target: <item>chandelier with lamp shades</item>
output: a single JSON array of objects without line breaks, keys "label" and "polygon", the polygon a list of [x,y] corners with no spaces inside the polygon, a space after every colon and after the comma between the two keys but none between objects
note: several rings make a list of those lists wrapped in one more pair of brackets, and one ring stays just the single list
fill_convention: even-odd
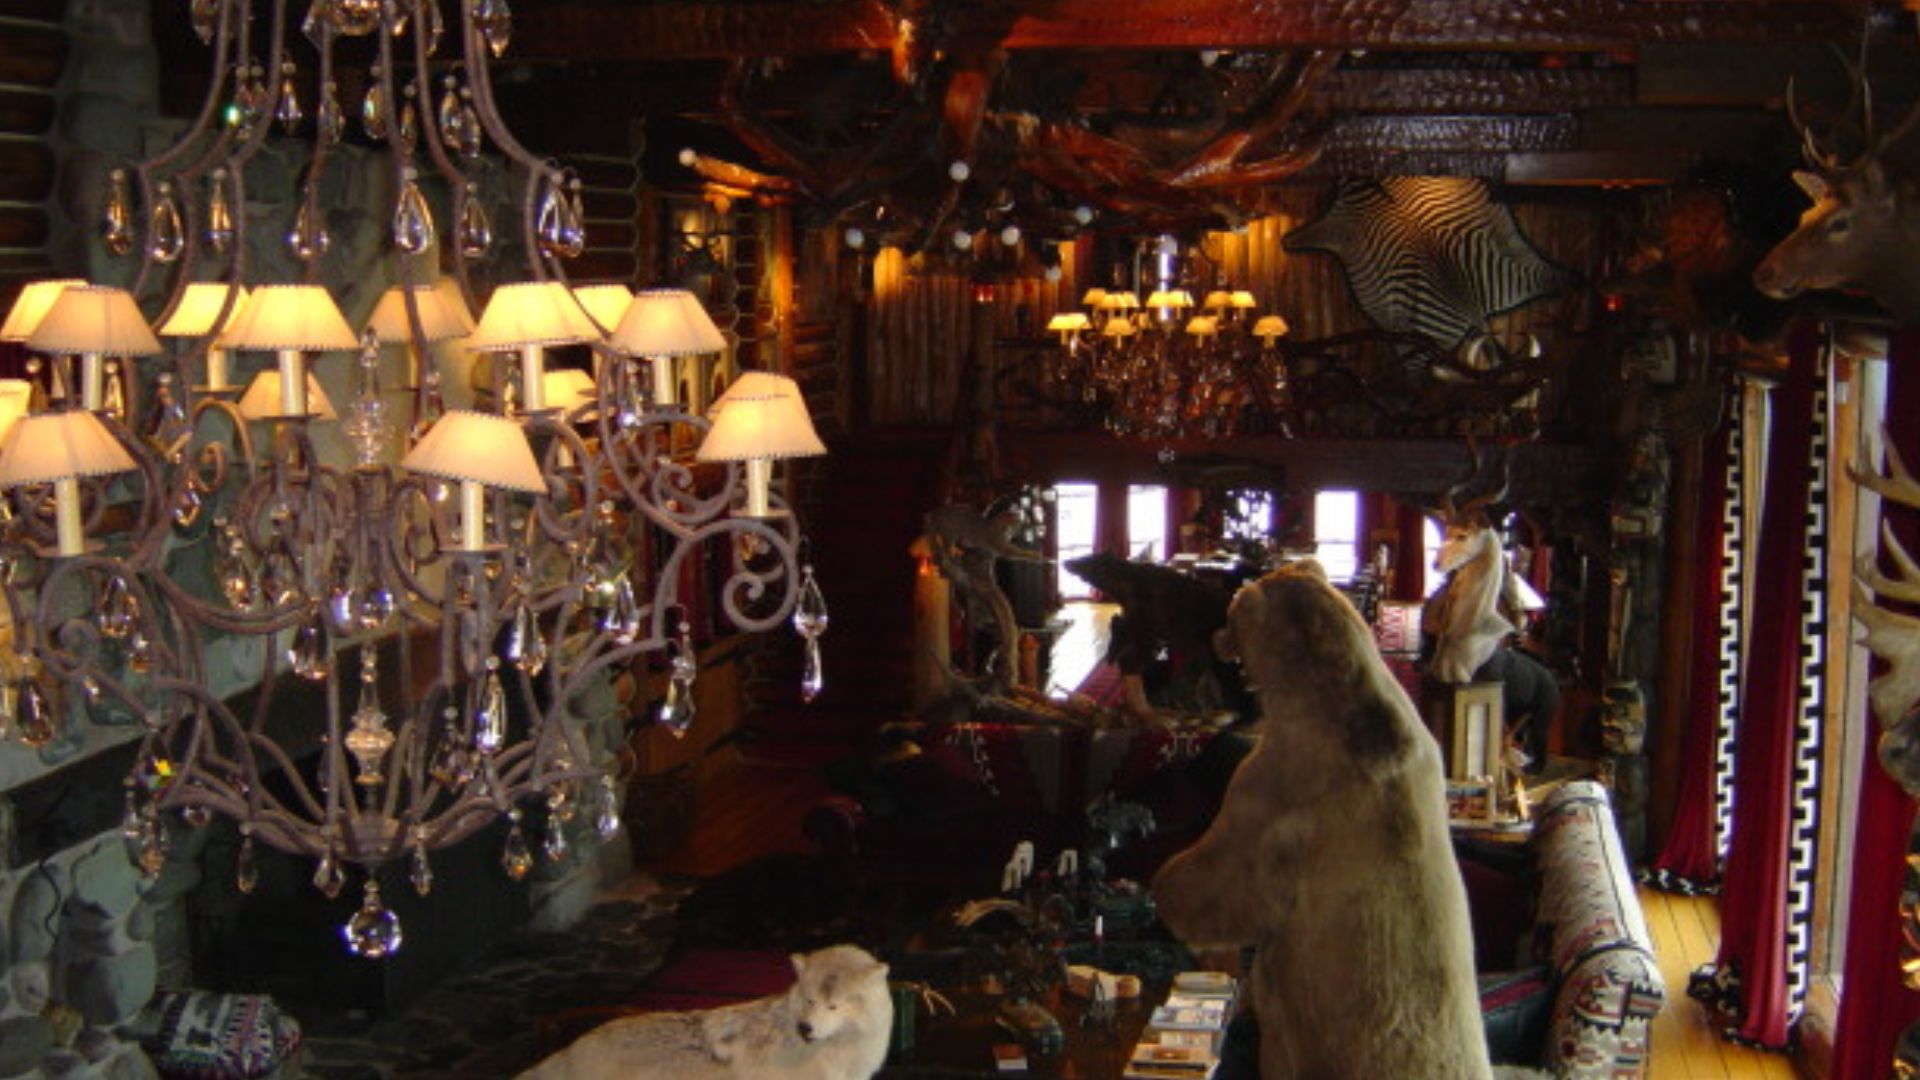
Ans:
[{"label": "chandelier with lamp shades", "polygon": [[[140,263],[126,290],[62,279],[27,287],[0,332],[31,349],[30,382],[2,385],[0,580],[14,632],[4,693],[6,735],[41,747],[83,716],[137,725],[135,764],[126,780],[124,829],[138,865],[154,874],[166,863],[170,829],[230,817],[241,834],[235,886],[252,891],[259,845],[312,860],[314,885],[331,898],[357,877],[362,901],[342,930],[354,954],[389,956],[403,937],[379,887],[432,889],[434,853],[504,821],[501,865],[514,880],[620,822],[615,784],[582,733],[577,699],[597,679],[653,657],[668,676],[656,721],[678,734],[692,721],[693,610],[711,606],[726,627],[753,634],[791,624],[805,641],[804,697],[821,690],[818,642],[828,616],[795,519],[771,479],[777,460],[825,452],[792,379],[750,372],[700,416],[675,399],[674,358],[719,353],[727,343],[695,298],[682,290],[570,287],[564,263],[583,249],[579,184],[564,167],[530,153],[503,124],[493,97],[491,62],[509,47],[513,19],[499,0],[189,0],[185,13],[210,50],[209,91],[195,119],[172,145],[113,174],[102,215],[105,246]],[[336,75],[345,42],[372,55],[367,95],[355,108],[366,136],[387,148],[391,188],[379,201],[396,282],[357,333],[317,278],[330,247],[320,167],[349,124]],[[304,136],[312,148],[280,237],[305,279],[265,282],[249,267],[249,164],[270,138]],[[474,319],[472,265],[494,249],[495,220],[473,172],[489,148],[518,174],[527,278],[494,286]],[[447,408],[430,347],[464,338],[491,376],[490,410]],[[247,657],[261,690],[245,710],[212,689],[215,658]],[[316,356],[352,356],[352,398],[330,401],[311,371]],[[383,343],[408,350],[400,401],[380,385]],[[296,680],[319,688],[317,715],[292,715],[276,686]],[[585,345],[594,370],[548,369],[548,349]],[[352,461],[321,453],[315,431],[337,423]],[[713,569],[700,597],[685,594],[694,562]],[[428,191],[445,191],[451,216],[437,221]],[[237,375],[272,358],[249,383]]]}]

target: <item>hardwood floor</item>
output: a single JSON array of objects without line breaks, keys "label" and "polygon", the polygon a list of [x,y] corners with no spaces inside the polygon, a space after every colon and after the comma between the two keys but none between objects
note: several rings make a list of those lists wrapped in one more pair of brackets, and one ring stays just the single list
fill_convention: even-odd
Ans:
[{"label": "hardwood floor", "polygon": [[1709,1024],[1702,1005],[1686,995],[1687,978],[1694,969],[1713,960],[1718,947],[1719,913],[1715,897],[1678,897],[1643,888],[1639,892],[1654,942],[1659,966],[1668,986],[1667,1006],[1654,1023],[1651,1080],[1793,1080],[1798,1075],[1788,1057],[1738,1046],[1720,1039]]}]

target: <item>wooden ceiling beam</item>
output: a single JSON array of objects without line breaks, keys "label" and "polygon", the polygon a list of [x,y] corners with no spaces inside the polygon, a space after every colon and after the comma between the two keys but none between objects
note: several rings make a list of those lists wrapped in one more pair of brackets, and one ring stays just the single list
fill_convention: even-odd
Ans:
[{"label": "wooden ceiling beam", "polygon": [[1358,69],[1333,71],[1316,86],[1312,108],[1333,113],[1463,114],[1532,113],[1561,113],[1634,104],[1635,76],[1630,68],[1613,69],[1526,69],[1504,70],[1425,68],[1401,69]]},{"label": "wooden ceiling beam", "polygon": [[[1016,17],[1003,44],[1012,49],[1263,49],[1286,48],[1579,51],[1632,50],[1642,45],[1703,42],[1780,43],[1847,39],[1858,32],[1856,5],[1835,0],[1468,0],[1328,0],[1252,3],[1242,0],[1148,0],[1118,6],[1109,0],[1055,0]],[[550,5],[527,5],[518,17],[513,51],[520,57],[642,61],[809,54],[890,49],[897,38],[896,17],[881,0],[772,0],[762,3],[693,2],[685,0],[633,5],[566,0]]]}]

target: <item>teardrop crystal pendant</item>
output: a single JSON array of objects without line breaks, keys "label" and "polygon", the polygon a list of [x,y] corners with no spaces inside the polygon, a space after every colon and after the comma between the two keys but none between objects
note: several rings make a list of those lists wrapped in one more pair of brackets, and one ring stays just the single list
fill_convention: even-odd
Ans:
[{"label": "teardrop crystal pendant", "polygon": [[800,688],[803,701],[812,702],[824,688],[824,674],[818,638],[828,629],[829,619],[826,603],[817,583],[812,565],[803,566],[801,586],[791,623],[804,640],[804,664]]},{"label": "teardrop crystal pendant", "polygon": [[690,728],[696,714],[691,697],[678,680],[670,680],[664,697],[657,714],[657,722],[675,738],[683,738]]},{"label": "teardrop crystal pendant", "polygon": [[459,250],[462,257],[472,260],[477,260],[486,257],[493,241],[491,225],[474,185],[469,184],[461,201],[461,218],[458,233]]},{"label": "teardrop crystal pendant", "polygon": [[286,238],[289,251],[302,262],[310,262],[325,255],[331,244],[331,236],[323,224],[324,215],[318,211],[314,201],[303,197],[293,226]]},{"label": "teardrop crystal pendant", "polygon": [[565,859],[570,849],[564,824],[557,820],[549,819],[543,839],[543,852],[549,862],[558,863]]},{"label": "teardrop crystal pendant", "polygon": [[488,656],[486,663],[488,671],[482,682],[473,717],[473,743],[475,750],[485,754],[495,754],[506,745],[508,718],[506,696],[497,672],[498,660]]},{"label": "teardrop crystal pendant", "polygon": [[397,916],[382,903],[377,884],[369,879],[364,886],[362,905],[343,927],[343,936],[349,952],[364,959],[380,959],[390,956],[401,947],[403,940],[402,930]]},{"label": "teardrop crystal pendant", "polygon": [[614,778],[609,774],[603,773],[599,779],[595,824],[598,835],[603,839],[610,839],[619,831],[621,822]]},{"label": "teardrop crystal pendant", "polygon": [[548,655],[544,639],[540,633],[537,621],[526,604],[522,604],[517,607],[509,628],[506,650],[507,658],[529,676],[536,675],[544,668]]},{"label": "teardrop crystal pendant", "polygon": [[207,222],[205,236],[209,246],[216,254],[225,255],[231,250],[235,232],[235,227],[227,187],[227,174],[225,168],[217,168],[210,174],[207,208]]},{"label": "teardrop crystal pendant", "polygon": [[27,681],[20,692],[17,705],[16,731],[21,742],[32,749],[51,743],[57,735],[59,727],[54,706],[50,696],[37,681]]},{"label": "teardrop crystal pendant", "polygon": [[533,867],[533,858],[519,823],[519,812],[515,810],[510,813],[511,824],[503,849],[501,863],[504,870],[511,880],[518,881],[523,880]]},{"label": "teardrop crystal pendant", "polygon": [[330,79],[325,84],[322,90],[316,116],[316,126],[321,137],[329,144],[338,144],[343,137],[345,125],[344,115],[339,103],[339,96],[336,82]]},{"label": "teardrop crystal pendant", "polygon": [[448,150],[459,151],[461,136],[460,127],[463,120],[460,109],[461,101],[458,91],[459,85],[457,77],[450,74],[443,79],[443,92],[436,109],[436,119],[443,144]]},{"label": "teardrop crystal pendant", "polygon": [[321,48],[325,37],[331,27],[330,0],[312,0],[301,24],[301,32],[317,50]]},{"label": "teardrop crystal pendant", "polygon": [[[416,108],[412,101],[407,101],[400,107],[398,127],[399,148],[403,155],[411,156],[418,142],[418,121]],[[409,97],[413,89],[412,84],[408,84]]]},{"label": "teardrop crystal pendant", "polygon": [[286,652],[294,674],[313,681],[325,680],[332,669],[326,630],[323,623],[317,614],[303,624],[295,633],[294,640]]},{"label": "teardrop crystal pendant", "polygon": [[416,839],[410,857],[409,880],[418,896],[425,897],[431,893],[434,877],[422,831],[416,828]]},{"label": "teardrop crystal pendant", "polygon": [[411,22],[411,13],[407,5],[411,0],[386,0],[387,6],[389,31],[394,38],[404,37]]},{"label": "teardrop crystal pendant", "polygon": [[473,0],[472,9],[473,24],[482,34],[493,56],[497,59],[503,55],[510,43],[512,31],[512,13],[507,0]]},{"label": "teardrop crystal pendant", "polygon": [[562,203],[561,224],[561,254],[568,258],[576,258],[585,251],[584,213],[581,182],[576,178],[569,182],[567,193]]},{"label": "teardrop crystal pendant", "polygon": [[131,252],[134,244],[134,235],[127,172],[121,168],[110,172],[107,197],[102,212],[102,239],[111,253],[123,256]]},{"label": "teardrop crystal pendant", "polygon": [[456,148],[463,157],[469,160],[477,160],[483,148],[484,138],[484,127],[477,112],[471,103],[471,90],[464,87],[461,91],[462,101],[459,110],[460,119],[459,128],[460,138]]},{"label": "teardrop crystal pendant", "polygon": [[195,33],[204,44],[210,44],[217,29],[220,10],[222,6],[221,0],[191,0],[190,9],[190,22]]},{"label": "teardrop crystal pendant", "polygon": [[561,243],[561,216],[564,193],[557,178],[549,178],[536,209],[536,236],[541,247],[549,256],[558,256]]},{"label": "teardrop crystal pendant", "polygon": [[426,6],[428,11],[428,29],[425,47],[428,57],[436,54],[445,32],[445,24],[438,0],[427,0]]},{"label": "teardrop crystal pendant", "polygon": [[436,233],[428,203],[417,182],[415,170],[409,168],[403,171],[403,181],[392,220],[392,234],[395,247],[407,254],[417,255],[428,251],[435,243]]},{"label": "teardrop crystal pendant", "polygon": [[155,187],[154,202],[149,212],[147,244],[148,253],[155,262],[169,264],[176,260],[184,249],[185,235],[179,208],[170,184],[163,182]]},{"label": "teardrop crystal pendant", "polygon": [[812,703],[824,689],[824,673],[820,650],[817,639],[807,639],[804,650],[805,656],[800,689],[803,702]]},{"label": "teardrop crystal pendant", "polygon": [[252,894],[258,884],[258,867],[253,837],[249,834],[244,836],[236,858],[235,877],[235,887],[241,894]]},{"label": "teardrop crystal pendant", "polygon": [[101,634],[110,639],[118,640],[127,638],[137,627],[139,614],[138,605],[124,578],[116,576],[109,579],[101,598],[97,621]]},{"label": "teardrop crystal pendant", "polygon": [[318,864],[311,880],[314,887],[330,900],[337,897],[344,884],[345,876],[332,849],[329,847]]},{"label": "teardrop crystal pendant", "polygon": [[293,77],[295,68],[291,61],[282,63],[282,79],[274,114],[283,131],[289,135],[293,135],[305,117],[305,113],[298,96],[298,90]]},{"label": "teardrop crystal pendant", "polygon": [[379,64],[370,68],[370,83],[362,103],[361,116],[363,130],[368,137],[376,141],[385,141],[388,137],[391,106],[388,100]]}]

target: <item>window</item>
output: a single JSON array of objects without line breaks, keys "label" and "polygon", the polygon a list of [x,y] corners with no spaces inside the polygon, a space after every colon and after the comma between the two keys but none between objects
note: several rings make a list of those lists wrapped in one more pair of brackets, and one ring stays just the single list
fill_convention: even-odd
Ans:
[{"label": "window", "polygon": [[1358,493],[1350,490],[1330,490],[1315,493],[1313,524],[1316,556],[1326,571],[1330,580],[1336,583],[1350,582],[1358,567],[1359,501]]},{"label": "window", "polygon": [[1064,599],[1083,599],[1092,596],[1093,587],[1063,567],[1068,560],[1094,553],[1098,526],[1098,487],[1091,483],[1062,483],[1054,487],[1056,562],[1059,592]]},{"label": "window", "polygon": [[1273,526],[1273,500],[1270,493],[1262,491],[1236,491],[1231,494],[1231,508],[1224,523],[1225,539],[1261,542],[1271,535]]},{"label": "window", "polygon": [[1423,542],[1422,542],[1424,585],[1423,596],[1432,597],[1440,588],[1445,580],[1445,574],[1435,569],[1435,565],[1443,537],[1440,527],[1433,518],[1423,516]]},{"label": "window", "polygon": [[1128,558],[1159,562],[1170,556],[1167,541],[1167,491],[1165,487],[1135,485],[1128,488]]}]

